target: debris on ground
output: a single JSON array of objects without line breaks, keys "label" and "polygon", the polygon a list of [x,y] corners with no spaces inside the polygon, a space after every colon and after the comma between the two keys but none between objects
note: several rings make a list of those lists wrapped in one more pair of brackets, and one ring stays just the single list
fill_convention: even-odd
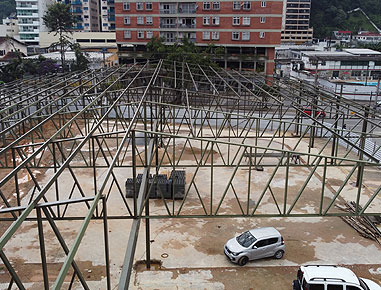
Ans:
[{"label": "debris on ground", "polygon": [[[374,222],[375,221],[379,220],[380,217],[358,216],[342,216],[341,218],[348,224],[352,227],[362,236],[366,238],[371,239],[375,241],[381,245],[381,231],[377,227]],[[340,209],[344,211],[349,213],[356,214],[356,203],[352,201],[347,203],[344,205],[335,205]],[[358,210],[361,211],[362,207],[358,205]]]}]

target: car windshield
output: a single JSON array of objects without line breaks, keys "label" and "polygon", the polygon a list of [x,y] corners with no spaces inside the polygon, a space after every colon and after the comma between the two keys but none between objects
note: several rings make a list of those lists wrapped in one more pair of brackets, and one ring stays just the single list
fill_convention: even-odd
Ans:
[{"label": "car windshield", "polygon": [[359,280],[361,287],[365,290],[369,290],[369,288],[365,282],[361,279],[359,279]]},{"label": "car windshield", "polygon": [[243,233],[236,238],[237,242],[242,246],[246,248],[253,244],[256,240],[256,238],[248,231]]}]

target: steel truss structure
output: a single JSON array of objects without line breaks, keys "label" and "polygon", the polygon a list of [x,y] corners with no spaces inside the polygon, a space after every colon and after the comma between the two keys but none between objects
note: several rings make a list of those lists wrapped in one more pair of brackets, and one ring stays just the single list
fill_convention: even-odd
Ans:
[{"label": "steel truss structure", "polygon": [[[381,115],[370,107],[357,104],[303,82],[289,79],[272,80],[252,72],[231,71],[185,63],[172,63],[162,60],[127,66],[8,83],[0,87],[0,169],[1,176],[0,185],[2,235],[0,241],[0,256],[9,274],[9,289],[15,284],[20,290],[26,287],[6,252],[11,240],[25,223],[37,223],[44,289],[60,289],[65,282],[70,290],[76,278],[84,289],[90,288],[75,258],[87,229],[92,220],[103,220],[103,238],[106,280],[104,288],[111,289],[108,219],[131,219],[132,224],[118,289],[128,289],[140,224],[143,219],[146,227],[147,267],[150,263],[149,220],[155,218],[286,217],[331,216],[350,215],[335,209],[335,204],[344,200],[343,193],[352,179],[356,181],[356,215],[380,215],[380,211],[371,206],[380,196],[381,187],[365,190],[362,185],[368,171],[381,175],[378,169],[381,158]],[[154,212],[150,212],[149,186],[155,186],[156,174],[181,168],[187,172],[186,190],[182,200],[166,199],[159,189]],[[46,250],[47,239],[43,237],[47,227],[52,230],[66,256],[55,281],[49,280]],[[315,212],[303,212],[300,207],[309,199],[308,187],[312,179],[317,177],[321,183],[319,192],[314,194],[320,205]],[[81,226],[70,249],[57,224],[70,220],[81,220]],[[124,184],[126,178],[131,177],[136,181],[138,172],[143,174],[142,185],[132,200],[125,197]],[[346,174],[339,186],[331,187],[328,181],[334,169],[345,169]],[[307,170],[300,188],[290,184],[296,172],[303,169]],[[108,205],[109,197],[114,194],[119,196],[123,209],[122,213]],[[87,171],[91,177],[92,190],[85,188],[79,175]],[[262,201],[269,196],[274,210],[261,210]],[[223,171],[226,177],[226,184],[217,186],[215,179]],[[259,186],[254,176],[262,171],[269,172]],[[225,207],[228,196],[232,197],[236,207]],[[275,180],[283,182],[281,188],[274,186]],[[152,184],[147,183],[150,173],[154,176]],[[187,204],[192,195],[192,211]],[[82,210],[73,210],[80,205]]]}]

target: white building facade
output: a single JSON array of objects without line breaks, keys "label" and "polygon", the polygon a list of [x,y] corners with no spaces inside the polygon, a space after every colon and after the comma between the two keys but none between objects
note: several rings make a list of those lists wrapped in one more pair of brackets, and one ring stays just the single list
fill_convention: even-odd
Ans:
[{"label": "white building facade", "polygon": [[47,28],[44,26],[42,18],[47,8],[53,1],[51,0],[16,0],[16,7],[17,15],[19,30],[19,39],[28,45],[39,46],[39,31],[47,31]]}]

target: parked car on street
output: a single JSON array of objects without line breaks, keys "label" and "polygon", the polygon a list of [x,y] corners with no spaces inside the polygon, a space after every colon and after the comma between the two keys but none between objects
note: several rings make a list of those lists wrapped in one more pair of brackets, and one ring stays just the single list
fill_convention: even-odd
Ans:
[{"label": "parked car on street", "polygon": [[274,227],[267,227],[263,228],[258,228],[247,231],[234,238],[230,239],[224,246],[224,252],[231,262],[236,263],[241,266],[245,265],[250,260],[259,259],[269,257],[273,257],[277,259],[281,259],[285,252],[285,245],[284,240],[280,233]]},{"label": "parked car on street", "polygon": [[381,290],[381,287],[376,283],[370,280],[358,277],[349,269],[342,267],[327,265],[306,265],[299,268],[297,275],[297,280],[293,280],[293,290]]},{"label": "parked car on street", "polygon": [[[326,117],[326,112],[318,110],[317,108],[315,111],[315,118],[322,118]],[[313,109],[310,107],[306,107],[308,108],[305,108],[303,112],[308,115],[311,116],[312,116]]]}]

